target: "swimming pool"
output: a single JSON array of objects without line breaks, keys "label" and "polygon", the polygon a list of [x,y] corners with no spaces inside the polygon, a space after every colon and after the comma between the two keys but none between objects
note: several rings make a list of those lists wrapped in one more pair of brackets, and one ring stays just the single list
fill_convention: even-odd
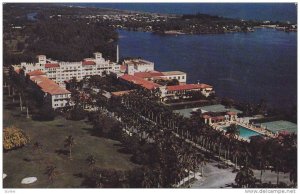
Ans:
[{"label": "swimming pool", "polygon": [[[239,136],[249,140],[251,139],[248,139],[252,136],[261,135],[263,135],[254,131],[239,125],[237,125],[237,129],[238,128],[240,133]],[[227,130],[227,127],[224,129]]]}]

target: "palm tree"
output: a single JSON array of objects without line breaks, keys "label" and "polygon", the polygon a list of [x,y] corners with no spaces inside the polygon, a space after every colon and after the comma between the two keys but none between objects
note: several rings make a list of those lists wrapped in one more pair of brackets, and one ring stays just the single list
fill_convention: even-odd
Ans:
[{"label": "palm tree", "polygon": [[199,156],[197,156],[198,163],[200,163],[201,169],[201,175],[203,178],[203,170],[204,164],[205,166],[207,161],[206,158],[203,156],[205,155],[199,154]]},{"label": "palm tree", "polygon": [[37,151],[40,151],[41,150],[43,146],[40,142],[36,141],[33,145],[33,149]]},{"label": "palm tree", "polygon": [[144,168],[144,172],[143,176],[142,187],[145,188],[149,188],[153,187],[153,171],[148,168]]},{"label": "palm tree", "polygon": [[93,155],[89,155],[86,160],[87,161],[90,168],[93,169],[94,165],[95,165],[96,161],[95,157]]},{"label": "palm tree", "polygon": [[57,170],[56,172],[57,167],[53,165],[49,165],[51,166],[47,166],[46,169],[45,174],[48,176],[48,180],[52,182],[53,182],[54,177],[56,177],[58,173]]},{"label": "palm tree", "polygon": [[69,157],[71,161],[72,159],[72,149],[74,145],[74,137],[73,139],[72,135],[69,135],[64,141],[65,145],[64,143],[64,147],[68,148],[69,150]]},{"label": "palm tree", "polygon": [[255,181],[254,175],[252,170],[246,166],[244,166],[237,174],[235,179],[235,183],[236,182],[238,187],[243,187],[241,188],[245,187],[248,188],[250,184],[251,186]]},{"label": "palm tree", "polygon": [[237,129],[237,125],[233,124],[231,124],[227,129],[225,134],[227,135],[228,134],[230,138],[234,139],[238,137],[240,132],[238,128]]},{"label": "palm tree", "polygon": [[297,185],[297,165],[295,165],[290,171],[290,180],[293,184],[294,187],[298,186]]}]

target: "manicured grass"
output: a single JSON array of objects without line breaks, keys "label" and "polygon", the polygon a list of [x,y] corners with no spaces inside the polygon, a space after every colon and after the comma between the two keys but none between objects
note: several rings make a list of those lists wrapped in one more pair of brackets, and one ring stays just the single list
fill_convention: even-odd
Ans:
[{"label": "manicured grass", "polygon": [[[75,174],[86,173],[90,170],[86,161],[88,155],[93,154],[96,159],[96,166],[102,168],[111,168],[121,170],[128,170],[137,166],[130,161],[131,155],[125,154],[118,151],[120,148],[120,142],[109,139],[93,136],[89,132],[92,126],[84,121],[70,121],[63,118],[59,117],[52,121],[43,122],[27,119],[25,113],[21,113],[19,107],[11,108],[7,106],[12,102],[8,97],[4,95],[3,120],[3,127],[14,125],[24,130],[31,140],[29,144],[24,147],[4,153],[3,156],[3,164],[4,172],[8,175],[3,181],[4,188],[45,188],[49,187],[56,188],[76,188],[81,186],[83,179]],[[72,135],[75,141],[72,151],[73,160],[69,160],[67,150],[64,146],[64,141],[68,135]],[[51,164],[57,167],[58,174],[54,179],[52,184],[45,173],[46,167]],[[35,183],[27,185],[21,185],[21,179],[34,175],[38,179]],[[43,145],[40,151],[34,150],[33,144],[37,141]]]}]

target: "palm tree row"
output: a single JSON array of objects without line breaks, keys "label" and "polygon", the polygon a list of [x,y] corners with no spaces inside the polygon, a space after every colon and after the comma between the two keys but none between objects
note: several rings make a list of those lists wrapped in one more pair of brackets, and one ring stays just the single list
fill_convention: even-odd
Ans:
[{"label": "palm tree row", "polygon": [[[195,154],[195,150],[183,140],[177,138],[167,126],[160,125],[145,117],[139,112],[135,111],[124,103],[121,102],[121,99],[112,99],[109,103],[104,103],[107,107],[102,107],[102,110],[97,114],[99,115],[106,109],[113,113],[117,119],[122,123],[124,134],[128,134],[137,138],[140,142],[144,142],[155,147],[155,152],[151,153],[151,158],[157,158],[157,160],[148,164],[148,166],[152,171],[147,173],[144,175],[148,177],[147,185],[145,182],[145,187],[170,187],[178,183],[183,178],[189,175],[190,171],[196,172],[201,164],[203,165],[204,157],[200,154]],[[127,135],[124,135],[121,140],[125,142],[132,142],[132,140],[126,141],[125,139],[131,137]],[[103,106],[103,100],[95,99],[95,103]],[[136,152],[138,148],[133,150],[133,152]],[[97,122],[97,116],[94,121]],[[134,146],[130,146],[131,150]],[[157,118],[158,123],[160,118]]]},{"label": "palm tree row", "polygon": [[[126,108],[126,115],[131,114],[136,115],[136,119],[140,115],[157,124],[155,127],[160,126],[164,129],[172,130],[174,132],[200,145],[221,157],[225,158],[225,160],[231,160],[235,165],[240,167],[248,165],[254,168],[261,169],[261,172],[270,167],[279,174],[279,172],[289,172],[291,175],[291,180],[295,183],[294,173],[297,165],[296,164],[290,165],[291,161],[287,159],[293,157],[297,161],[295,157],[296,142],[292,145],[287,146],[282,143],[280,139],[296,139],[296,135],[289,135],[281,136],[276,139],[265,139],[259,138],[264,144],[257,144],[256,138],[252,139],[250,143],[238,140],[238,131],[236,126],[231,126],[227,129],[226,133],[212,129],[211,127],[202,123],[198,117],[193,117],[188,119],[173,113],[169,108],[158,102],[153,100],[156,98],[143,91],[137,91],[124,96],[119,99]],[[258,151],[261,147],[266,149]],[[116,103],[108,103],[112,105]],[[278,180],[276,184],[280,184]]]}]

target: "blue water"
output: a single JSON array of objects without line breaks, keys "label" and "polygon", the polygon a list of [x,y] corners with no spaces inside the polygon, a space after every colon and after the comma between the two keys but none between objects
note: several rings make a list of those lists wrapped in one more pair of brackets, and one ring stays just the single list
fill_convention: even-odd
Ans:
[{"label": "blue water", "polygon": [[[251,136],[253,136],[262,135],[254,131],[247,128],[243,127],[239,125],[237,125],[237,127],[239,131],[240,134],[238,135],[244,138],[249,140]],[[225,129],[226,131],[226,128]]]},{"label": "blue water", "polygon": [[297,33],[287,33],[270,29],[258,29],[254,33],[239,33],[208,35],[194,35],[166,36],[154,35],[150,33],[140,32],[119,31],[120,39],[119,38],[120,53],[121,57],[141,57],[149,60],[155,62],[155,68],[160,71],[175,70],[185,71],[188,75],[187,82],[192,83],[200,82],[213,85],[218,96],[225,97],[230,97],[240,101],[258,102],[261,98],[267,100],[268,104],[278,108],[289,108],[297,103]]},{"label": "blue water", "polygon": [[213,15],[217,15],[225,17],[244,19],[262,20],[283,21],[290,21],[296,23],[297,19],[297,6],[293,3],[76,3],[72,3],[72,5],[87,6],[94,7],[109,8],[125,10],[142,11],[156,13],[186,14],[204,13]]},{"label": "blue water", "polygon": [[31,13],[28,13],[27,15],[27,19],[31,21],[37,21],[36,17],[37,15],[37,13],[35,12]]}]

